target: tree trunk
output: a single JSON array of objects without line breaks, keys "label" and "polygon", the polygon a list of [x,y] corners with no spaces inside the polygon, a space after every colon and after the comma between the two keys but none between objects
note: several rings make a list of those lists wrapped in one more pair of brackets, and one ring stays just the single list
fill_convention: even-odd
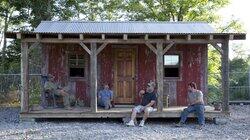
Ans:
[{"label": "tree trunk", "polygon": [[2,53],[1,68],[1,72],[5,72],[6,68],[5,70],[5,66],[6,62],[5,64],[6,59],[5,61],[6,57],[6,53],[7,43],[6,36],[4,34],[8,29],[8,23],[9,11],[7,10],[3,11],[5,12],[4,22],[4,26],[3,39],[3,44]]}]

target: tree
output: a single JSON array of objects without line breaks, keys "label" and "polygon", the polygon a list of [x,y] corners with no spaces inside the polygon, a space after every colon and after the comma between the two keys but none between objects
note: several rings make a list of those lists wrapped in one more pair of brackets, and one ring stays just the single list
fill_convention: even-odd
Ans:
[{"label": "tree", "polygon": [[216,11],[228,4],[230,2],[227,0],[174,0],[145,0],[141,1],[135,0],[127,0],[125,6],[125,10],[127,13],[129,19],[132,20],[139,20],[160,21],[203,21],[210,22],[210,23],[215,21],[218,20],[218,16],[216,15]]}]

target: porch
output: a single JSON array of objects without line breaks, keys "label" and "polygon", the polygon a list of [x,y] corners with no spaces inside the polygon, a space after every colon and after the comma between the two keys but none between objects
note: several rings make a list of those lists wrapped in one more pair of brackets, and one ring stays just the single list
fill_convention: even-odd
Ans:
[{"label": "porch", "polygon": [[[133,106],[124,106],[119,107],[116,107],[109,110],[106,110],[98,108],[97,112],[92,112],[90,107],[76,107],[71,110],[66,110],[62,108],[57,108],[45,109],[37,111],[22,112],[20,115],[21,118],[123,118],[130,117]],[[174,107],[163,108],[163,112],[151,112],[149,118],[179,118],[181,111],[187,106],[172,106]],[[213,106],[205,106],[205,117],[210,119],[218,117],[223,115],[224,114],[220,111],[215,111]],[[190,117],[195,117],[194,114],[190,114],[189,118]],[[138,117],[142,117],[141,113]]]}]

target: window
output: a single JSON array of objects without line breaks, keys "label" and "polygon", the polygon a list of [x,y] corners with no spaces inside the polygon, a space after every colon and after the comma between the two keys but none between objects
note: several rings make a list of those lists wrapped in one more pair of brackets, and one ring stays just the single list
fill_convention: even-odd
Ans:
[{"label": "window", "polygon": [[180,64],[180,60],[179,55],[164,55],[164,76],[167,77],[178,77],[180,76],[179,72]]},{"label": "window", "polygon": [[84,58],[84,55],[72,54],[69,55],[69,61],[68,59],[69,65],[69,73],[70,77],[84,77],[84,73],[85,75],[84,70],[85,72],[84,63],[85,65],[84,60],[85,62]]}]

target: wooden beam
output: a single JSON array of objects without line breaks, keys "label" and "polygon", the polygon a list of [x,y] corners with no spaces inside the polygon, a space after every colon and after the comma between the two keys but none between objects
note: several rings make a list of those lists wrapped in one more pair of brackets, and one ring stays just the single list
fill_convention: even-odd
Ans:
[{"label": "wooden beam", "polygon": [[232,35],[229,35],[229,40],[234,40],[234,35],[230,34]]},{"label": "wooden beam", "polygon": [[216,43],[210,43],[222,56],[223,52],[223,51],[221,47]]},{"label": "wooden beam", "polygon": [[86,45],[82,42],[79,43],[86,52],[90,55],[91,55],[91,52]]},{"label": "wooden beam", "polygon": [[39,40],[41,40],[41,34],[36,33],[38,34],[36,34],[36,39]]},{"label": "wooden beam", "polygon": [[84,40],[84,35],[83,34],[79,34],[79,36],[80,40]]},{"label": "wooden beam", "polygon": [[150,43],[145,42],[147,43],[145,43],[147,47],[148,46],[156,55],[157,53],[157,51],[155,47]]},{"label": "wooden beam", "polygon": [[17,33],[16,36],[17,39],[22,39],[22,37],[21,33]]},{"label": "wooden beam", "polygon": [[28,112],[29,110],[29,68],[28,51],[28,43],[21,43],[21,112]]},{"label": "wooden beam", "polygon": [[[210,41],[211,40],[205,39],[193,39],[189,41],[188,41],[185,39],[171,39],[168,41],[164,39],[151,39],[145,40],[144,38],[142,39],[131,39],[127,40],[119,39],[104,39],[106,40],[98,39],[92,39],[86,38],[83,40],[82,40],[75,38],[65,38],[62,40],[58,40],[58,38],[43,38],[38,42],[45,43],[80,43],[78,42],[89,43],[95,42],[98,43],[102,43],[106,42],[116,44],[136,44],[153,43],[169,43],[174,42],[177,44],[200,44],[217,43],[222,43],[223,41],[223,39],[214,39]],[[25,38],[20,41],[24,42],[37,42],[37,39],[35,38]]]},{"label": "wooden beam", "polygon": [[33,48],[35,48],[40,45],[40,42],[36,42],[32,44],[29,48],[28,53],[30,53],[31,52]]},{"label": "wooden beam", "polygon": [[91,111],[93,112],[97,112],[97,53],[96,55],[97,48],[97,44],[95,43],[91,43],[91,48],[90,63],[91,67],[90,65],[90,86],[91,102]]},{"label": "wooden beam", "polygon": [[170,35],[168,33],[165,38],[166,41],[169,41],[170,39]]},{"label": "wooden beam", "polygon": [[213,40],[213,35],[209,35],[209,40]]},{"label": "wooden beam", "polygon": [[104,43],[98,48],[96,54],[97,52],[97,55],[106,47],[108,43]]},{"label": "wooden beam", "polygon": [[102,40],[105,40],[105,34],[102,34]]},{"label": "wooden beam", "polygon": [[148,35],[147,33],[144,37],[145,40],[148,40]]},{"label": "wooden beam", "polygon": [[128,40],[128,35],[127,34],[123,34],[123,40]]},{"label": "wooden beam", "polygon": [[223,44],[222,42],[222,47],[223,53],[221,58],[222,58],[221,64],[222,66],[222,86],[223,100],[223,104],[222,111],[225,112],[229,112],[229,42],[227,39]]},{"label": "wooden beam", "polygon": [[156,76],[157,80],[157,95],[158,93],[157,100],[157,108],[158,112],[162,112],[163,108],[163,75],[164,77],[163,72],[163,43],[157,43],[157,53],[156,58],[157,56],[157,62],[156,66],[157,72]]},{"label": "wooden beam", "polygon": [[191,39],[191,35],[187,35],[186,38],[189,42]]},{"label": "wooden beam", "polygon": [[63,35],[62,34],[58,34],[58,39],[61,40],[63,39]]},{"label": "wooden beam", "polygon": [[174,44],[174,42],[173,42],[169,44],[164,48],[163,53],[164,55]]}]

